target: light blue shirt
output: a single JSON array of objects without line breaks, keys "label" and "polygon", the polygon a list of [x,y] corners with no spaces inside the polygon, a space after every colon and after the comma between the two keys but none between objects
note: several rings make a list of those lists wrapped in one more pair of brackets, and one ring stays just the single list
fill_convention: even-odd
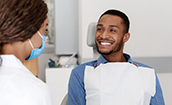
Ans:
[{"label": "light blue shirt", "polygon": [[[99,66],[101,63],[104,64],[108,62],[101,54],[98,60],[97,60],[82,64],[73,69],[71,74],[68,86],[68,105],[86,105],[86,101],[85,97],[86,95],[84,85],[84,77],[85,67],[88,66]],[[154,97],[151,97],[150,104],[151,105],[165,105],[162,92],[161,87],[157,76],[155,73],[156,77],[156,93]],[[125,58],[129,63],[134,64],[138,66],[152,68],[148,66],[141,63],[136,62],[132,61],[132,60],[129,55],[125,54],[124,55]]]}]

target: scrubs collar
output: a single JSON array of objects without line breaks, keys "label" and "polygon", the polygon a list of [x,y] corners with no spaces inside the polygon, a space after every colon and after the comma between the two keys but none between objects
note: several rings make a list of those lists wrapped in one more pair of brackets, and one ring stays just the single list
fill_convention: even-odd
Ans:
[{"label": "scrubs collar", "polygon": [[11,67],[12,68],[16,68],[23,71],[27,72],[33,75],[23,64],[17,57],[11,54],[7,55],[1,55],[3,61],[2,62],[2,66]]}]

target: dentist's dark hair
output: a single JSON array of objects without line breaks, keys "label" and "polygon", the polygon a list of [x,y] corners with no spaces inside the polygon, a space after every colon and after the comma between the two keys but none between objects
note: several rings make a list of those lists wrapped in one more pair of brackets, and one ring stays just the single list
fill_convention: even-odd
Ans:
[{"label": "dentist's dark hair", "polygon": [[128,33],[129,31],[130,23],[128,18],[126,14],[118,10],[112,9],[106,11],[100,16],[99,21],[101,18],[101,17],[107,14],[111,15],[118,16],[123,19],[124,31],[124,33]]},{"label": "dentist's dark hair", "polygon": [[42,0],[0,0],[0,53],[2,53],[2,46],[6,44],[11,44],[15,42],[19,41],[23,42],[32,37],[41,27],[41,26],[46,19],[48,10],[46,3]]}]

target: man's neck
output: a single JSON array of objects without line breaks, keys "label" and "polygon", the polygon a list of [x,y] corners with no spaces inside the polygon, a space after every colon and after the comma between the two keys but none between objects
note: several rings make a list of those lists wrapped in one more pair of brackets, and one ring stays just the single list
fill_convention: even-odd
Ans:
[{"label": "man's neck", "polygon": [[127,62],[127,61],[124,56],[123,53],[119,52],[121,53],[118,52],[116,53],[115,53],[108,55],[103,55],[104,58],[109,62]]}]

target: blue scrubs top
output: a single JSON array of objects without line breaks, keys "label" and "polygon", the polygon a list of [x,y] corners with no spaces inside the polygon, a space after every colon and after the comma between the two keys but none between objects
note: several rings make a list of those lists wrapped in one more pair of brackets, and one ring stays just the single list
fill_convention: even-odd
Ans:
[{"label": "blue scrubs top", "polygon": [[[68,86],[68,105],[86,105],[86,98],[85,100],[86,93],[84,87],[84,77],[85,67],[88,66],[94,66],[92,67],[99,66],[101,63],[104,64],[108,62],[101,54],[98,60],[97,60],[82,64],[73,69],[71,74]],[[153,96],[155,97],[151,97],[150,104],[151,105],[165,105],[164,101],[161,87],[157,76],[155,72],[156,78],[156,94]],[[130,63],[138,66],[152,68],[148,66],[141,63],[136,62],[132,61],[132,60],[128,54],[124,54],[125,59]]]}]

